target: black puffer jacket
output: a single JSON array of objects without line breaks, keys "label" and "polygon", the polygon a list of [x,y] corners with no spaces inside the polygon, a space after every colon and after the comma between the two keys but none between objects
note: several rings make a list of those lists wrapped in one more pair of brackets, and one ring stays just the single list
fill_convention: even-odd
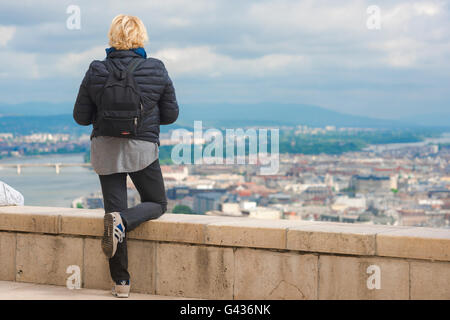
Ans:
[{"label": "black puffer jacket", "polygon": [[[173,85],[164,65],[159,59],[149,58],[139,64],[133,73],[133,75],[141,91],[144,111],[138,131],[134,139],[144,140],[159,143],[159,125],[164,125],[174,123],[179,115],[179,110]],[[91,137],[98,136],[98,130],[96,126],[96,115],[99,96],[107,79],[109,74],[104,61],[95,60],[91,63],[81,84],[73,112],[73,116],[76,122],[81,125],[88,125],[93,124],[93,129]],[[126,68],[129,62],[136,57],[143,58],[132,50],[120,50],[112,52],[107,56],[117,68],[122,69]]]}]

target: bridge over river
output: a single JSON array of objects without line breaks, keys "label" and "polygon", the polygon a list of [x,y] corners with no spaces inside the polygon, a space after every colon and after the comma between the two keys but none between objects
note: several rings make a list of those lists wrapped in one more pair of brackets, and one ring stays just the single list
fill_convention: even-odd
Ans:
[{"label": "bridge over river", "polygon": [[13,163],[0,163],[0,168],[14,168],[17,170],[17,174],[21,174],[21,172],[22,168],[29,167],[54,167],[57,175],[58,174],[59,174],[62,167],[91,167],[91,163]]}]

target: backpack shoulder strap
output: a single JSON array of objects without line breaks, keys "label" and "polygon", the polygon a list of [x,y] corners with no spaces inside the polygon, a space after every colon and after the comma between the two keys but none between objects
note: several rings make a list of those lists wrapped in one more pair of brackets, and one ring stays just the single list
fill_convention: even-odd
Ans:
[{"label": "backpack shoulder strap", "polygon": [[146,59],[140,58],[135,58],[134,60],[130,62],[126,69],[129,74],[133,73],[134,71],[140,63],[144,61]]},{"label": "backpack shoulder strap", "polygon": [[114,69],[114,67],[111,61],[107,58],[104,60],[105,64],[105,65],[109,73],[113,73]]}]

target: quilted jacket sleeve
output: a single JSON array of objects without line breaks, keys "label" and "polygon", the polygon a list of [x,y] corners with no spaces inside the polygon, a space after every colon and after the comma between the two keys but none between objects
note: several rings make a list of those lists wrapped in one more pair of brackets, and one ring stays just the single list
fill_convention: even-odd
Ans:
[{"label": "quilted jacket sleeve", "polygon": [[90,66],[84,77],[79,89],[78,95],[74,106],[73,113],[73,117],[76,122],[80,125],[86,126],[92,124],[92,120],[95,114],[96,110],[96,106],[92,100],[89,94],[88,88],[91,71],[91,66]]},{"label": "quilted jacket sleeve", "polygon": [[167,125],[173,123],[177,120],[179,113],[179,109],[173,84],[163,64],[164,71],[165,73],[166,83],[164,91],[159,102],[160,114],[160,125]]}]

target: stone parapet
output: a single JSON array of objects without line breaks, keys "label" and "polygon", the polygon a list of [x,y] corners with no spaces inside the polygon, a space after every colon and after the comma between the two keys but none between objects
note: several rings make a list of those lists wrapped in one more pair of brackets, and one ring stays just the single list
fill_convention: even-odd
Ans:
[{"label": "stone parapet", "polygon": [[[129,269],[132,276],[132,291],[159,295],[214,299],[450,299],[450,230],[442,229],[284,220],[267,220],[167,213],[157,220],[149,221],[127,234],[129,249]],[[0,280],[48,284],[65,285],[70,274],[66,273],[68,266],[79,266],[82,288],[109,289],[111,285],[107,260],[101,251],[100,241],[103,231],[103,210],[95,210],[45,207],[12,206],[0,208]]]}]

